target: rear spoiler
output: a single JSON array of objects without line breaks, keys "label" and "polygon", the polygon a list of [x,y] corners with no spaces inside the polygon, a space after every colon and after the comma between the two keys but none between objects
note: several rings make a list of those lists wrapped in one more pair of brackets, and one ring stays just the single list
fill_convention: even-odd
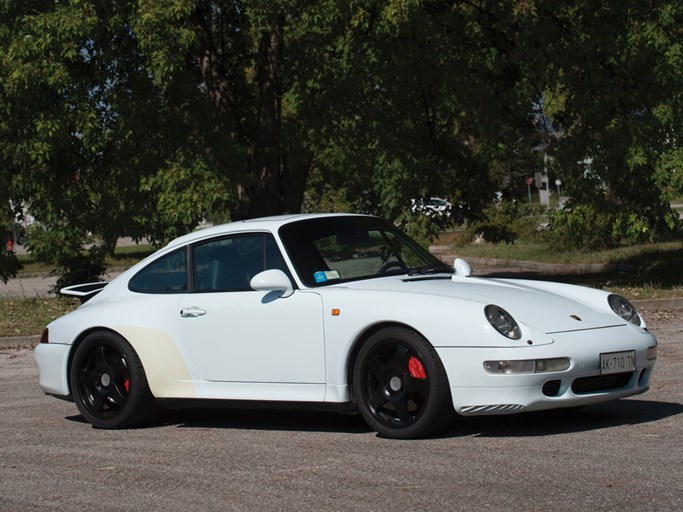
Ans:
[{"label": "rear spoiler", "polygon": [[82,304],[83,303],[90,299],[100,292],[109,282],[91,282],[93,283],[88,283],[70,286],[60,289],[59,292],[62,295],[73,296],[78,297]]}]

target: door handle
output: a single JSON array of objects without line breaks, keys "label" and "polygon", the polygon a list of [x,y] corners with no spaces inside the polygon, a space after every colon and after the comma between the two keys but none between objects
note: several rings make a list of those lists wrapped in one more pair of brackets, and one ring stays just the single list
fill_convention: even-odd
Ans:
[{"label": "door handle", "polygon": [[194,318],[205,315],[206,311],[197,307],[190,307],[188,308],[184,308],[180,310],[180,316],[184,318]]}]

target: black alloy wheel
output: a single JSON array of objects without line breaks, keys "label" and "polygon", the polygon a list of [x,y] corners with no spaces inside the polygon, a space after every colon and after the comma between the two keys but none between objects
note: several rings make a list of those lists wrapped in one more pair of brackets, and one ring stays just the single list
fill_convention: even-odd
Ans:
[{"label": "black alloy wheel", "polygon": [[448,424],[454,415],[449,386],[444,367],[432,345],[419,334],[406,328],[392,327],[376,332],[361,348],[354,368],[352,388],[357,405],[366,422],[382,436],[393,438],[410,438],[423,437],[434,433]]},{"label": "black alloy wheel", "polygon": [[115,333],[104,331],[89,334],[76,349],[70,369],[70,383],[72,395],[77,406],[83,417],[95,427],[108,429],[123,428],[143,423],[153,417],[158,412],[158,407],[149,389],[144,370],[138,356],[128,342]]}]

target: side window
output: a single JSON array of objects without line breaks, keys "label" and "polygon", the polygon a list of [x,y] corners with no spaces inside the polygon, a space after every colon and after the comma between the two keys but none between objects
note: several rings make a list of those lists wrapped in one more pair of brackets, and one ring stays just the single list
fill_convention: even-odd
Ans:
[{"label": "side window", "polygon": [[178,293],[186,290],[185,250],[183,247],[156,260],[137,273],[129,282],[129,290],[142,293]]},{"label": "side window", "polygon": [[253,276],[266,269],[279,269],[291,276],[273,237],[268,234],[253,234],[249,235],[240,235],[197,244],[192,247],[194,289],[199,292],[222,291],[251,291],[250,282]]}]

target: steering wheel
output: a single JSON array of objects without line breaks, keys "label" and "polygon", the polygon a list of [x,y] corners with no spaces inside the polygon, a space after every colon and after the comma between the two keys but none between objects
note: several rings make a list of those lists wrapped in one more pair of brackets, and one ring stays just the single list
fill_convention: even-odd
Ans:
[{"label": "steering wheel", "polygon": [[395,267],[407,270],[407,268],[405,264],[399,261],[395,260],[394,261],[390,261],[384,264],[377,270],[376,275],[381,275],[385,273],[390,269]]}]

